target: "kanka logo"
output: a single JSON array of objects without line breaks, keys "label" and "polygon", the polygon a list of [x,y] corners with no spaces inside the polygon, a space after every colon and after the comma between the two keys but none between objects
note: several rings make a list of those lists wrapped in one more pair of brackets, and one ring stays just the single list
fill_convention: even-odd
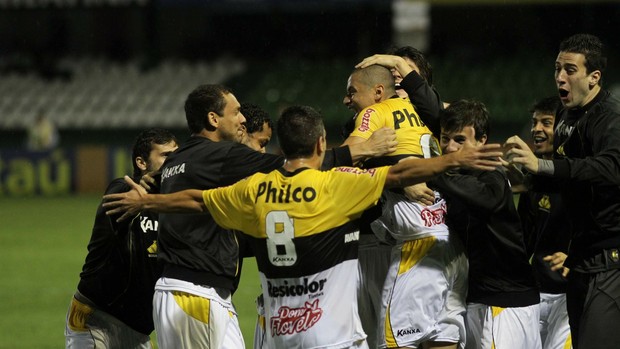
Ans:
[{"label": "kanka logo", "polygon": [[431,226],[445,223],[445,218],[446,208],[445,203],[442,203],[440,207],[434,210],[430,210],[426,208],[423,209],[420,215],[426,227],[431,227]]},{"label": "kanka logo", "polygon": [[319,299],[317,299],[312,302],[305,302],[304,306],[299,308],[292,308],[284,306],[279,309],[278,315],[271,318],[271,328],[272,336],[288,335],[305,331],[309,329],[318,322],[322,315],[323,311],[319,306]]}]

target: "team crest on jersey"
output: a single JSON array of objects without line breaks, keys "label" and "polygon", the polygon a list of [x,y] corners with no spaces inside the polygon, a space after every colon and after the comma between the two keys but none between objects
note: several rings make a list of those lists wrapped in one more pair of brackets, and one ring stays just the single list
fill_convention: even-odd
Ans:
[{"label": "team crest on jersey", "polygon": [[289,335],[306,331],[315,325],[319,321],[322,316],[323,312],[319,305],[319,299],[316,299],[312,302],[305,302],[304,306],[297,308],[293,308],[285,306],[281,307],[278,311],[278,315],[271,318],[271,328],[272,336],[276,336]]},{"label": "team crest on jersey", "polygon": [[430,227],[434,225],[443,224],[445,223],[446,206],[443,202],[438,209],[431,210],[426,207],[421,211],[420,215],[423,222],[426,227]]}]

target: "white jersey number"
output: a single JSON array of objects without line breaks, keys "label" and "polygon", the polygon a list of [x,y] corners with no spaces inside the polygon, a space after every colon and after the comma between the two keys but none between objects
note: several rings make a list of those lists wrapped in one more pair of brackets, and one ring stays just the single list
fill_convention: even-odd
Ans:
[{"label": "white jersey number", "polygon": [[271,263],[276,266],[290,266],[296,263],[297,257],[295,246],[293,241],[294,237],[294,228],[293,221],[286,211],[270,211],[266,217],[266,233],[268,237],[266,241],[268,255]]}]

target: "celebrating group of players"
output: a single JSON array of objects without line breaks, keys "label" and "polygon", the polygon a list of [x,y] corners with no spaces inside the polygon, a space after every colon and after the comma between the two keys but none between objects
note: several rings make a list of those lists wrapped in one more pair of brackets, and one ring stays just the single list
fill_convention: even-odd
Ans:
[{"label": "celebrating group of players", "polygon": [[[605,325],[620,320],[620,199],[620,119],[616,100],[600,86],[606,62],[598,37],[580,33],[561,42],[555,75],[559,96],[538,102],[532,110],[534,151],[518,136],[510,137],[503,146],[489,143],[489,114],[483,103],[467,99],[444,104],[432,86],[431,69],[420,52],[410,47],[364,59],[349,76],[344,104],[356,114],[346,125],[344,145],[328,150],[321,114],[309,106],[286,107],[277,121],[276,130],[282,155],[267,154],[264,149],[271,136],[271,122],[259,107],[239,103],[230,89],[220,85],[200,85],[189,94],[184,107],[191,137],[180,146],[168,131],[156,129],[140,133],[133,150],[134,176],[112,181],[97,212],[87,258],[67,316],[66,348],[151,348],[149,335],[155,328],[159,348],[245,348],[232,300],[244,257],[256,257],[263,292],[256,301],[259,314],[254,341],[254,348],[559,348],[620,347],[620,332],[605,330]],[[517,211],[513,193],[523,191]]]}]

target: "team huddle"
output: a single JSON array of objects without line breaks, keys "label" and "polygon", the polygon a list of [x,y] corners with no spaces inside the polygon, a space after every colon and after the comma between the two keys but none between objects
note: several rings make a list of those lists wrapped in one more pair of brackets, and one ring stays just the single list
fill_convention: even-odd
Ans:
[{"label": "team huddle", "polygon": [[[244,257],[256,258],[262,291],[256,300],[258,313],[253,348],[620,348],[620,332],[606,330],[609,324],[620,323],[620,161],[620,104],[600,83],[606,63],[599,38],[582,33],[563,40],[554,66],[558,96],[543,98],[532,107],[532,145],[515,135],[502,144],[489,144],[490,114],[482,102],[463,99],[446,104],[432,85],[432,70],[421,52],[409,46],[363,59],[350,74],[343,103],[356,114],[343,126],[344,143],[329,149],[321,113],[305,105],[285,108],[274,125],[265,111],[251,103],[240,103],[228,87],[202,84],[190,92],[184,106],[191,137],[181,145],[167,130],[151,129],[139,134],[133,149],[134,174],[111,183],[98,210],[84,267],[67,315],[66,348],[151,348],[150,335],[155,329],[159,348],[246,348],[231,298],[238,285]],[[265,152],[274,127],[282,155]]]}]

